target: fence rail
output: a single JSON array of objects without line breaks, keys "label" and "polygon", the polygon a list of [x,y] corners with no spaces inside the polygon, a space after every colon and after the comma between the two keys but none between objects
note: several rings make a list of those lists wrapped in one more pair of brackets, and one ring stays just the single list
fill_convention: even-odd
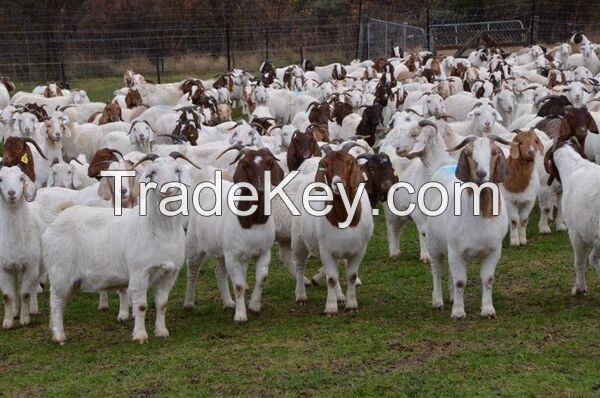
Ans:
[{"label": "fence rail", "polygon": [[[56,10],[32,10],[38,14],[21,16],[21,22],[7,12],[5,3],[0,5],[0,75],[9,75],[14,79],[40,82],[48,80],[114,76],[120,75],[125,69],[135,69],[147,74],[161,73],[198,75],[203,73],[223,71],[230,67],[254,69],[267,57],[276,64],[299,63],[302,55],[318,64],[336,61],[349,61],[354,58],[373,58],[390,55],[392,45],[401,46],[404,50],[460,48],[477,32],[483,32],[499,45],[528,44],[534,41],[550,44],[564,40],[575,31],[584,31],[595,40],[598,26],[592,10],[599,9],[600,0],[578,0],[567,7],[559,0],[499,0],[490,5],[468,8],[432,8],[409,6],[400,7],[394,2],[379,2],[372,0],[336,0],[337,7],[325,2],[318,2],[323,9],[303,9],[303,13],[283,12],[269,19],[255,9],[255,17],[242,17],[250,11],[242,7],[233,16],[224,11],[213,20],[204,20],[194,7],[188,14],[176,7],[160,6],[160,12],[148,8],[129,13],[123,12],[89,15],[90,10],[66,11],[60,14],[61,21],[56,23]],[[36,25],[30,25],[33,18],[42,21]],[[297,5],[305,2],[289,2]]]}]

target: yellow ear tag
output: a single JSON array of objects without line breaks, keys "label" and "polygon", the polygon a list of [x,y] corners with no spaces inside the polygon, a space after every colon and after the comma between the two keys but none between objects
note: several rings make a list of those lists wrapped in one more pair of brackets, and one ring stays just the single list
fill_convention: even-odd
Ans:
[{"label": "yellow ear tag", "polygon": [[25,164],[28,164],[28,157],[26,152],[21,158],[20,161]]}]

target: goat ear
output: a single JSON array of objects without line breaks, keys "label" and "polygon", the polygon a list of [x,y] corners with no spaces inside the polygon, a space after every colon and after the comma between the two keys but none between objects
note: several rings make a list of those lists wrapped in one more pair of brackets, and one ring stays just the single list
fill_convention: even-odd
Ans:
[{"label": "goat ear", "polygon": [[24,172],[31,181],[35,182],[36,176],[34,166],[34,162],[31,150],[29,146],[25,143],[24,153],[19,160],[19,164],[22,168]]},{"label": "goat ear", "polygon": [[559,136],[562,139],[566,140],[572,135],[571,132],[570,124],[567,118],[563,118],[561,121],[559,129]]},{"label": "goat ear", "polygon": [[463,182],[472,182],[470,167],[469,161],[466,155],[464,149],[460,154],[455,173],[456,178]]},{"label": "goat ear", "polygon": [[296,147],[295,141],[292,139],[288,148],[286,161],[289,171],[292,171],[297,169],[296,164],[298,160],[298,155]]},{"label": "goat ear", "polygon": [[26,176],[24,183],[24,195],[25,199],[27,202],[31,202],[35,199],[36,195],[37,192],[36,187],[33,181],[27,177]]},{"label": "goat ear", "polygon": [[503,119],[499,112],[498,111],[494,111],[495,113],[496,121],[501,122],[503,121]]},{"label": "goat ear", "polygon": [[467,118],[470,119],[476,118],[475,117],[475,113],[476,115],[477,110],[473,110],[467,114]]},{"label": "goat ear", "polygon": [[280,165],[275,161],[273,166],[271,170],[271,183],[272,187],[275,187],[281,183],[284,178],[284,172]]},{"label": "goat ear", "polygon": [[599,134],[598,128],[594,118],[593,118],[589,112],[587,114],[589,130],[592,133]]},{"label": "goat ear", "polygon": [[510,157],[514,159],[518,159],[520,155],[520,144],[516,142],[512,142],[509,148],[510,153]]},{"label": "goat ear", "polygon": [[543,157],[544,154],[544,148],[543,144],[539,138],[537,139],[536,140],[536,146],[539,152]]},{"label": "goat ear", "polygon": [[241,164],[239,162],[238,164],[235,171],[233,176],[233,180],[234,184],[236,184],[240,182],[249,182],[249,179],[246,172],[246,168],[239,165]]},{"label": "goat ear", "polygon": [[498,184],[504,182],[508,176],[508,171],[507,162],[505,157],[502,151],[498,151],[498,153],[495,158],[495,160],[492,171],[491,182]]},{"label": "goat ear", "polygon": [[51,167],[50,169],[49,176],[46,185],[48,187],[53,187],[54,185],[54,173]]},{"label": "goat ear", "polygon": [[[74,170],[72,170],[72,184],[73,188],[77,190],[81,188],[82,186],[82,182],[78,172],[77,172]],[[50,185],[50,183],[47,184]]]},{"label": "goat ear", "polygon": [[113,198],[112,190],[111,190],[109,178],[105,177],[103,177],[100,182],[97,192],[98,195],[103,199],[109,201],[111,201]]},{"label": "goat ear", "polygon": [[364,180],[362,168],[359,166],[358,162],[354,161],[351,170],[349,181],[349,199],[352,203],[358,190],[358,188],[360,183],[365,182]]},{"label": "goat ear", "polygon": [[129,136],[129,140],[131,145],[135,145],[136,142],[136,138],[134,133],[130,131]]}]

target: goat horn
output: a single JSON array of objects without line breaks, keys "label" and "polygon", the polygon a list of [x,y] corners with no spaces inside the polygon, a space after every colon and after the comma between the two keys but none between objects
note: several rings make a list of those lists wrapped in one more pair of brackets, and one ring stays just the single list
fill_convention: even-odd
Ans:
[{"label": "goat horn", "polygon": [[113,149],[107,148],[109,152],[113,153],[114,154],[118,154],[124,162],[124,159],[125,161],[123,154],[119,151],[115,149]]},{"label": "goat horn", "polygon": [[230,131],[236,128],[242,124],[239,121],[235,123],[234,126],[233,126],[230,128],[226,130]]},{"label": "goat horn", "polygon": [[168,155],[174,159],[182,159],[186,161],[195,168],[200,170],[201,168],[184,155],[179,152],[175,151]]},{"label": "goat horn", "polygon": [[362,146],[354,141],[350,141],[345,143],[340,150],[341,151],[347,153],[348,153],[349,150],[354,147],[360,147],[364,149]]},{"label": "goat horn", "polygon": [[521,90],[516,90],[517,92],[522,93],[522,92],[538,88],[535,86],[529,86]]},{"label": "goat horn", "polygon": [[536,106],[539,107],[540,104],[545,101],[549,99],[556,99],[561,97],[558,95],[548,95],[541,98],[536,102]]},{"label": "goat horn", "polygon": [[423,117],[423,115],[419,113],[415,110],[411,108],[407,109],[406,112],[408,112],[413,113],[421,117]]},{"label": "goat horn", "polygon": [[312,102],[308,105],[308,106],[306,110],[307,113],[308,111],[313,105],[317,105],[318,107],[319,103],[315,101],[314,101]]},{"label": "goat horn", "polygon": [[83,166],[84,165],[80,160],[75,157],[73,157],[69,159],[67,163],[71,163],[69,162],[74,161],[78,163]]},{"label": "goat horn", "polygon": [[456,146],[452,148],[449,148],[445,151],[449,152],[453,152],[462,149],[462,148],[476,140],[478,138],[475,136],[468,136],[460,143]]},{"label": "goat horn", "polygon": [[151,161],[155,161],[159,156],[157,154],[151,153],[152,154],[148,154],[141,159],[136,163],[133,165],[132,169],[134,169],[142,163],[149,160]]},{"label": "goat horn", "polygon": [[327,155],[331,153],[333,153],[333,151],[330,145],[327,144],[320,147],[321,151],[325,153]]},{"label": "goat horn", "polygon": [[429,126],[434,128],[434,129],[437,134],[438,130],[438,126],[436,124],[429,120],[422,120],[418,122],[418,126],[421,127]]},{"label": "goat horn", "polygon": [[249,148],[241,148],[234,160],[228,164],[231,165],[232,165],[239,161],[243,155],[244,156],[247,153],[248,149]]},{"label": "goat horn", "polygon": [[160,134],[157,136],[164,137],[168,137],[172,139],[174,141],[176,141],[180,143],[184,143],[187,142],[183,136],[178,136],[171,134]]},{"label": "goat horn", "polygon": [[489,139],[492,141],[498,142],[498,143],[509,146],[513,145],[515,144],[502,138],[498,136],[494,135],[489,135],[488,138]]},{"label": "goat horn", "polygon": [[241,144],[235,144],[226,149],[217,156],[216,160],[220,158],[226,153],[230,151],[235,149],[236,150],[241,151],[245,146]]},{"label": "goat horn", "polygon": [[48,160],[46,156],[41,149],[36,141],[30,138],[26,137],[22,139],[24,142],[28,142],[34,145],[34,146],[42,158]]}]

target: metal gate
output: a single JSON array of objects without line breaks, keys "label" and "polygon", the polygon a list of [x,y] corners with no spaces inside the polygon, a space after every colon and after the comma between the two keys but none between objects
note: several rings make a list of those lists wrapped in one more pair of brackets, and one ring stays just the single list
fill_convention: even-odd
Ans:
[{"label": "metal gate", "polygon": [[435,24],[430,25],[430,29],[434,38],[435,42],[437,48],[460,47],[464,45],[473,35],[480,31],[488,32],[498,44],[523,44],[526,40],[527,33],[522,21],[518,20],[512,20],[508,21],[489,21],[469,23]]},{"label": "metal gate", "polygon": [[367,23],[367,35],[366,58],[370,59],[381,56],[387,57],[391,56],[392,46],[399,46],[404,50],[411,50],[424,48],[426,44],[426,33],[423,28],[411,26],[404,23],[398,23],[370,18]]}]

